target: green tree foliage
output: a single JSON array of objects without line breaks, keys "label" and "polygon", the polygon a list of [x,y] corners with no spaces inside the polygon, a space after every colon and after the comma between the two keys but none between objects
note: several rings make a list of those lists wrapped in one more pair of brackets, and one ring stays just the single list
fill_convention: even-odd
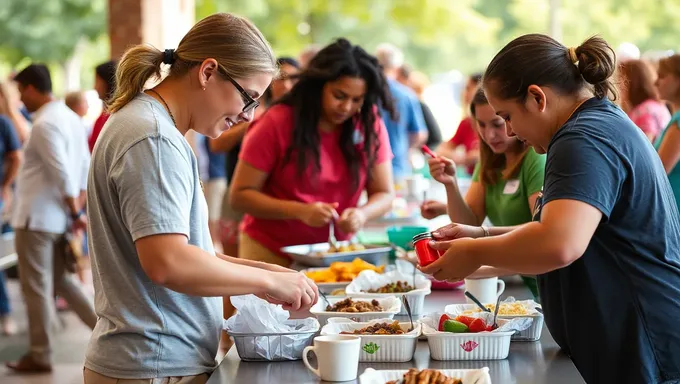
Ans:
[{"label": "green tree foliage", "polygon": [[71,56],[78,43],[84,38],[94,40],[106,31],[106,0],[0,0],[0,60],[7,62],[13,67],[27,58],[37,61],[50,62],[63,62]]}]

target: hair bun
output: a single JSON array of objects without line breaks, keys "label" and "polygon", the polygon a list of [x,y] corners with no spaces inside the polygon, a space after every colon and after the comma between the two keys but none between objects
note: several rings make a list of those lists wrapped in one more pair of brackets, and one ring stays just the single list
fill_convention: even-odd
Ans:
[{"label": "hair bun", "polygon": [[[605,40],[598,36],[594,36],[588,39],[575,49],[575,53],[578,59],[578,68],[585,81],[594,85],[600,84],[606,81],[614,74],[616,66],[616,60],[614,50],[609,46]],[[605,95],[596,95],[600,97]]]}]

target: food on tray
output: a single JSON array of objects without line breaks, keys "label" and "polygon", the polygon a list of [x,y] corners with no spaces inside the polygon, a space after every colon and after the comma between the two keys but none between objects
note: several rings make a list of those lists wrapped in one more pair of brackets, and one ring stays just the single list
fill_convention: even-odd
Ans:
[{"label": "food on tray", "polygon": [[370,335],[391,335],[406,334],[400,326],[398,321],[393,321],[395,322],[389,323],[385,322],[376,324],[350,332],[341,332],[341,334],[347,334]]},{"label": "food on tray", "polygon": [[337,289],[336,289],[332,291],[331,291],[330,295],[333,296],[342,296],[346,295],[345,289],[341,288]]},{"label": "food on tray", "polygon": [[352,262],[332,262],[329,268],[309,271],[304,274],[317,283],[325,283],[348,282],[352,281],[361,272],[365,270],[372,270],[378,273],[384,273],[385,265],[378,267],[359,258],[355,258]]},{"label": "food on tray", "polygon": [[331,246],[328,250],[319,252],[312,252],[312,256],[322,257],[326,255],[348,252],[356,252],[366,250],[365,246],[361,244],[344,244],[346,245],[341,245],[336,248]]},{"label": "food on tray", "polygon": [[383,312],[384,310],[375,299],[370,302],[362,301],[353,301],[350,297],[338,302],[333,305],[329,305],[325,308],[327,312],[349,312],[353,313],[374,312]]},{"label": "food on tray", "polygon": [[393,282],[383,286],[377,289],[372,289],[365,292],[369,293],[402,293],[409,292],[415,289],[414,287],[410,285],[405,281],[396,281],[398,282]]},{"label": "food on tray", "polygon": [[470,317],[461,315],[453,318],[445,314],[440,317],[438,329],[440,332],[463,333],[476,333],[488,331],[492,331],[494,329],[491,324],[487,325],[484,319]]},{"label": "food on tray", "polygon": [[464,384],[460,379],[451,378],[436,370],[426,369],[421,371],[412,368],[404,375],[402,380],[389,381],[385,384],[457,384]]},{"label": "food on tray", "polygon": [[[516,303],[501,303],[499,310],[498,315],[503,316],[517,316],[528,315],[533,312],[524,304],[515,302]],[[481,312],[480,307],[476,307],[462,312],[463,315],[467,315]],[[488,304],[484,306],[492,312],[496,311],[495,310],[495,304]]]}]

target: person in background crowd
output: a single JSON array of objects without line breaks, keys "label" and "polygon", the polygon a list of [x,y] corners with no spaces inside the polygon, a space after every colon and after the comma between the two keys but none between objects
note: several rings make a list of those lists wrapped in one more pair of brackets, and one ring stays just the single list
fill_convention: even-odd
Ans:
[{"label": "person in background crowd", "polygon": [[482,266],[496,267],[521,274],[537,274],[541,301],[546,323],[554,340],[571,358],[586,383],[680,383],[680,333],[676,329],[680,307],[680,215],[661,161],[638,127],[607,96],[615,98],[616,88],[611,80],[616,67],[613,49],[600,37],[591,37],[576,48],[568,48],[546,35],[531,34],[519,37],[504,47],[489,64],[483,79],[484,91],[496,114],[507,121],[508,133],[531,145],[539,153],[547,153],[544,189],[535,210],[536,221],[515,227],[496,227],[483,231],[476,227],[454,224],[435,232],[434,248],[446,251],[442,257],[422,270],[440,280],[457,280],[475,273]]},{"label": "person in background crowd", "polygon": [[[460,194],[456,178],[456,164],[448,158],[440,157],[429,160],[431,176],[446,187],[447,203],[432,201],[425,201],[420,208],[424,218],[431,219],[447,213],[452,222],[480,227],[487,217],[494,226],[512,226],[532,222],[532,211],[543,186],[546,156],[537,154],[534,149],[514,136],[508,136],[505,121],[497,115],[488,102],[482,89],[478,89],[470,104],[471,115],[480,138],[480,160],[475,167],[471,184],[464,198]],[[522,276],[523,280],[534,296],[538,299],[538,290],[535,278]],[[505,275],[506,273],[495,271],[496,275]]]},{"label": "person in background crowd", "polygon": [[64,298],[84,323],[93,329],[97,319],[92,304],[72,275],[66,269],[63,242],[64,236],[71,228],[76,231],[84,229],[86,222],[80,202],[83,194],[90,160],[87,145],[85,129],[80,118],[61,102],[53,99],[51,77],[47,67],[40,64],[31,64],[15,76],[23,103],[34,116],[33,126],[25,150],[25,161],[21,167],[17,179],[16,205],[12,220],[15,231],[15,241],[22,291],[27,308],[29,324],[30,351],[19,360],[6,364],[10,369],[20,372],[45,372],[51,370],[52,332],[55,293]]},{"label": "person in background crowd", "polygon": [[436,153],[453,160],[456,165],[466,167],[469,174],[473,174],[475,165],[479,159],[479,137],[473,126],[473,121],[468,115],[470,103],[478,88],[482,77],[482,73],[475,73],[469,77],[461,95],[464,115],[452,139],[448,142],[442,144]]},{"label": "person in background crowd", "polygon": [[[125,53],[118,66],[115,96],[109,106],[110,117],[94,151],[88,185],[89,233],[98,320],[86,354],[84,375],[86,384],[96,384],[133,379],[137,381],[205,383],[214,368],[222,324],[222,296],[255,294],[286,309],[306,311],[319,300],[317,286],[303,274],[282,267],[216,254],[208,229],[208,218],[196,158],[185,137],[190,130],[214,138],[241,121],[250,121],[258,102],[277,70],[273,52],[259,30],[249,20],[226,13],[217,13],[202,19],[187,32],[176,49],[161,51],[147,45],[134,46]],[[152,78],[161,82],[150,90],[144,87]],[[168,75],[161,79],[162,65],[169,65]]]},{"label": "person in background crowd", "polygon": [[92,131],[88,140],[88,145],[91,153],[93,150],[96,142],[109,116],[107,105],[111,98],[115,90],[116,82],[115,76],[117,64],[115,61],[109,61],[98,65],[95,69],[95,88],[102,103],[102,110],[99,116],[95,121]]},{"label": "person in background crowd", "polygon": [[667,125],[670,120],[671,116],[665,105],[659,98],[658,91],[655,86],[656,75],[649,64],[641,60],[629,60],[619,65],[621,78],[621,84],[620,88],[622,109],[626,112],[631,119],[645,134],[652,143],[663,130]]},{"label": "person in background crowd", "polygon": [[85,93],[81,91],[73,91],[75,92],[70,92],[65,96],[64,101],[67,107],[68,107],[81,118],[86,117],[89,107]]},{"label": "person in background crowd", "polygon": [[305,47],[300,54],[298,60],[300,70],[301,69],[305,69],[316,54],[321,50],[322,46],[316,44],[312,44]]},{"label": "person in background crowd", "polygon": [[397,79],[401,83],[411,88],[418,97],[427,129],[428,137],[425,144],[432,150],[436,150],[442,141],[442,135],[438,124],[432,112],[428,106],[424,101],[423,96],[425,90],[429,85],[429,80],[424,73],[416,71],[412,71],[405,65],[400,68],[400,74]]},{"label": "person in background crowd", "polygon": [[404,64],[404,55],[398,48],[388,43],[383,43],[376,49],[376,56],[384,72],[395,107],[396,115],[389,114],[384,110],[380,111],[388,133],[393,156],[392,160],[394,180],[399,184],[411,174],[411,168],[409,154],[409,148],[420,148],[427,140],[427,130],[419,100],[413,91],[396,80],[400,69]]},{"label": "person in background crowd", "polygon": [[[263,96],[263,104],[255,110],[254,120],[260,117],[268,107],[292,89],[299,71],[299,64],[295,59],[288,57],[277,58],[278,74],[273,80]],[[250,123],[245,122],[236,125],[216,139],[210,141],[210,150],[227,152],[226,170],[227,182],[231,183],[237,164],[243,138]],[[223,249],[226,254],[238,255],[238,241],[240,233],[239,228],[244,214],[233,209],[229,202],[229,194],[225,192],[222,208],[220,223],[220,233]]]},{"label": "person in background crowd", "polygon": [[[334,220],[338,240],[347,240],[361,229],[368,220],[382,216],[390,209],[394,196],[390,159],[391,155],[387,131],[376,110],[379,104],[393,115],[394,111],[386,80],[375,57],[344,39],[339,39],[320,51],[301,74],[293,88],[252,125],[245,138],[230,190],[230,201],[234,209],[245,212],[239,247],[239,257],[288,266],[291,260],[279,251],[283,246],[324,242],[328,240],[328,224]],[[359,197],[365,189],[369,198],[365,205],[358,207]]]},{"label": "person in background crowd", "polygon": [[207,158],[207,178],[204,183],[206,200],[208,208],[209,226],[210,233],[214,243],[218,242],[220,238],[220,228],[219,226],[223,200],[227,189],[226,168],[226,162],[227,154],[223,151],[218,151],[211,149],[210,138],[203,136],[198,136],[197,138],[200,144],[204,146],[205,153]]},{"label": "person in background crowd", "polygon": [[30,133],[30,116],[27,112],[24,115],[25,108],[19,99],[19,96],[15,86],[10,83],[6,82],[4,83],[0,83],[0,114],[10,119],[20,143],[23,144],[27,140]]},{"label": "person in background crowd", "polygon": [[680,54],[676,54],[669,57],[663,58],[659,61],[658,77],[656,81],[656,85],[661,99],[669,103],[672,110],[676,111],[672,116],[665,129],[654,143],[668,177],[677,203],[680,208],[680,167],[677,165],[680,160],[680,110],[677,109],[680,105]]},{"label": "person in background crowd", "polygon": [[[5,211],[11,203],[13,193],[12,186],[22,160],[21,147],[15,127],[11,117],[18,113],[14,104],[10,102],[9,88],[5,83],[0,83],[0,180],[2,187],[0,197],[0,211]],[[11,316],[11,311],[9,298],[7,290],[4,271],[0,270],[0,332],[5,335],[12,335],[16,333],[17,329],[16,325]]]}]

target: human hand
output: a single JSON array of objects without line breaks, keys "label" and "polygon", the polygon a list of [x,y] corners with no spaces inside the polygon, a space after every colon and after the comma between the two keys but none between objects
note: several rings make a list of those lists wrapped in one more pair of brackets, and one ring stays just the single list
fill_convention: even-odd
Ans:
[{"label": "human hand", "polygon": [[436,280],[443,281],[460,281],[474,273],[482,266],[472,254],[469,250],[473,245],[473,239],[466,238],[452,241],[447,241],[431,242],[430,245],[434,249],[446,252],[438,259],[427,266],[419,266],[418,269],[425,273],[433,276]]},{"label": "human hand", "polygon": [[433,237],[436,242],[445,241],[449,241],[464,238],[475,238],[484,237],[484,231],[481,227],[465,225],[463,224],[452,223],[438,229],[432,232]]},{"label": "human hand", "polygon": [[453,160],[441,156],[436,158],[431,158],[428,160],[429,170],[432,178],[441,183],[445,185],[451,185],[455,184],[456,180],[455,173],[456,165]]},{"label": "human hand", "polygon": [[332,204],[320,202],[306,204],[299,213],[299,220],[311,227],[321,227],[328,224],[333,218],[337,218],[338,214],[336,210],[339,204],[334,202]]},{"label": "human hand", "polygon": [[366,216],[361,209],[357,208],[349,208],[344,210],[337,223],[339,228],[343,233],[348,234],[353,234],[357,232],[363,228],[367,220]]},{"label": "human hand", "polygon": [[77,234],[81,232],[82,231],[86,231],[88,222],[85,214],[81,214],[77,219],[73,220],[72,225],[72,232]]},{"label": "human hand", "polygon": [[292,273],[286,272],[272,272],[272,282],[270,287],[263,296],[264,299],[273,304],[282,305],[284,310],[297,311],[305,311],[309,309],[318,302],[318,288],[315,283],[301,272]]},{"label": "human hand", "polygon": [[3,187],[1,193],[3,214],[11,205],[13,196],[13,192],[11,188],[12,187],[6,186],[8,187]]},{"label": "human hand", "polygon": [[430,200],[426,200],[420,205],[421,213],[422,217],[426,219],[430,220],[447,213],[447,207],[446,203]]}]

